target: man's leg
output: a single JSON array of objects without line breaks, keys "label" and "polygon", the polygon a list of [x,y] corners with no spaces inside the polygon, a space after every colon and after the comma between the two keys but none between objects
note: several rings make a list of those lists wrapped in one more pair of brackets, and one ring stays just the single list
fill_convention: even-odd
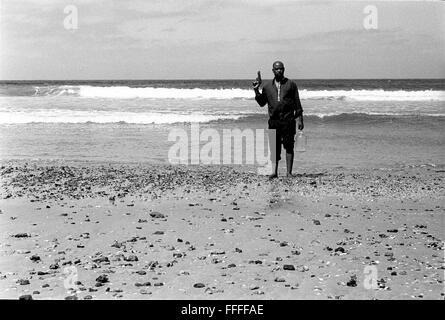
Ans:
[{"label": "man's leg", "polygon": [[295,132],[295,122],[293,121],[287,129],[288,130],[283,138],[283,144],[285,148],[286,152],[287,177],[295,177],[292,173],[293,164],[294,158],[294,146],[295,142],[294,138]]},{"label": "man's leg", "polygon": [[292,173],[293,162],[294,158],[294,154],[293,149],[291,153],[290,154],[287,150],[286,153],[286,159],[287,173],[287,177],[294,177],[294,175]]},{"label": "man's leg", "polygon": [[272,164],[273,166],[272,174],[269,177],[269,179],[273,179],[278,177],[278,172],[279,160],[276,160],[275,163]]},{"label": "man's leg", "polygon": [[280,157],[281,149],[281,138],[277,129],[269,129],[269,147],[271,155],[272,168],[272,172],[270,176],[269,175],[269,179],[273,179],[278,177],[278,170]]}]

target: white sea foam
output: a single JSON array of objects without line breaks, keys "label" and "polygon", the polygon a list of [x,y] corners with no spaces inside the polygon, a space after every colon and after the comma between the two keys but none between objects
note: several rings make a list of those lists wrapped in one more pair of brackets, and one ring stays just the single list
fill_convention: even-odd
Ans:
[{"label": "white sea foam", "polygon": [[[113,112],[95,110],[91,111],[51,109],[41,109],[22,111],[17,111],[4,109],[0,111],[0,124],[16,124],[39,123],[86,123],[109,124],[117,123],[138,124],[168,124],[189,122],[207,123],[213,121],[236,120],[249,118],[264,121],[268,116],[264,113],[238,113],[234,114],[220,113],[209,114],[201,113],[187,113],[171,112],[167,113],[161,112],[125,112],[111,111]],[[417,116],[413,113],[375,112],[363,112],[350,110],[345,112],[340,110],[336,112],[320,112],[316,110],[305,112],[305,116],[321,118],[352,119],[360,119],[366,116],[370,117],[377,116],[388,116],[392,117],[403,116]],[[438,117],[445,117],[445,113],[433,113],[429,114],[423,114],[423,116]]]},{"label": "white sea foam", "polygon": [[[120,86],[96,86],[82,85],[80,86],[59,86],[56,88],[42,88],[36,87],[36,94],[48,96],[75,96],[89,98],[99,98],[132,99],[140,98],[149,99],[223,99],[227,100],[234,99],[254,99],[254,94],[253,90],[234,88],[230,89],[174,88],[136,87]],[[311,99],[315,99],[365,101],[445,101],[445,91],[437,90],[422,90],[414,91],[400,90],[392,91],[380,89],[376,90],[311,90],[303,89],[299,91],[301,100]]]},{"label": "white sea foam", "polygon": [[79,96],[92,98],[96,97],[107,98],[120,98],[124,99],[133,98],[166,99],[252,99],[254,95],[253,91],[241,89],[204,89],[198,88],[188,89],[166,88],[156,88],[150,87],[136,88],[123,86],[117,87],[104,87],[80,86],[78,92]]},{"label": "white sea foam", "polygon": [[415,91],[411,91],[399,90],[395,91],[375,90],[324,90],[314,91],[302,90],[299,96],[303,99],[339,99],[361,101],[445,101],[445,91],[435,91],[431,90]]},{"label": "white sea foam", "polygon": [[13,124],[36,123],[85,123],[89,122],[96,123],[113,123],[150,124],[167,124],[185,122],[207,122],[216,120],[231,119],[235,120],[240,118],[242,115],[212,115],[195,113],[191,114],[168,113],[146,112],[142,113],[124,112],[90,111],[62,110],[46,110],[22,111],[0,111],[0,124]]}]

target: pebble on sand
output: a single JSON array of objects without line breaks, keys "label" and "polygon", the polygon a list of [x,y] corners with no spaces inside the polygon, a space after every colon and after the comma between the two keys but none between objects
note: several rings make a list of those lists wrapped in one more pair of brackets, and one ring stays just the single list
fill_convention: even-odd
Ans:
[{"label": "pebble on sand", "polygon": [[352,275],[350,279],[346,284],[347,286],[352,287],[356,287],[357,285],[357,277],[356,275]]},{"label": "pebble on sand", "polygon": [[149,282],[145,282],[143,283],[135,283],[136,288],[137,287],[150,286],[151,286],[151,283]]},{"label": "pebble on sand", "polygon": [[146,275],[146,271],[142,270],[140,270],[138,271],[134,272],[140,275]]},{"label": "pebble on sand", "polygon": [[309,271],[309,267],[307,266],[300,266],[298,269],[298,271],[303,272]]},{"label": "pebble on sand", "polygon": [[150,215],[152,218],[165,218],[165,215],[161,214],[163,213],[158,212],[154,211],[156,212],[151,212]]},{"label": "pebble on sand", "polygon": [[31,235],[27,233],[20,233],[13,235],[13,237],[18,238],[23,238],[30,237]]},{"label": "pebble on sand", "polygon": [[20,279],[16,282],[20,285],[29,285],[30,283],[30,281],[26,279]]},{"label": "pebble on sand", "polygon": [[92,260],[94,261],[92,262],[98,263],[109,262],[109,261],[108,257],[100,257]]},{"label": "pebble on sand", "polygon": [[109,280],[107,275],[100,275],[100,276],[96,278],[96,281],[99,283],[107,283]]},{"label": "pebble on sand", "polygon": [[41,260],[41,258],[37,255],[32,255],[30,258],[30,260],[36,262]]},{"label": "pebble on sand", "polygon": [[124,257],[124,260],[126,261],[135,262],[133,261],[138,261],[138,257],[135,255],[129,255],[128,257]]}]

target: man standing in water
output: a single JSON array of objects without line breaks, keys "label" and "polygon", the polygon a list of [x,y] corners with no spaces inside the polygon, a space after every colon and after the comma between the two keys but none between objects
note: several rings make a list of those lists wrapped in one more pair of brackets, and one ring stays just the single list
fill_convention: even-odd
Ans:
[{"label": "man standing in water", "polygon": [[284,64],[280,61],[273,62],[274,79],[264,85],[261,94],[259,88],[261,84],[261,76],[258,70],[258,77],[253,84],[253,88],[255,92],[255,99],[262,108],[267,102],[269,118],[268,129],[275,129],[275,140],[273,141],[273,135],[269,135],[269,142],[273,167],[273,173],[268,177],[271,179],[278,177],[278,165],[281,158],[281,143],[286,151],[287,177],[293,177],[292,170],[294,155],[294,137],[296,133],[296,121],[298,124],[298,129],[302,131],[304,127],[303,120],[303,110],[300,102],[298,90],[296,83],[284,77]]}]

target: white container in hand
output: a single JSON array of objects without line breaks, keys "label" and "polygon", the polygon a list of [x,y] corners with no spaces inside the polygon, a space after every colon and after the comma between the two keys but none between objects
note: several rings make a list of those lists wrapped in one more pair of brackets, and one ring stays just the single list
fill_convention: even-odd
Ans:
[{"label": "white container in hand", "polygon": [[304,134],[302,130],[299,130],[296,137],[296,151],[299,152],[305,152],[306,150],[307,142],[307,138]]}]

